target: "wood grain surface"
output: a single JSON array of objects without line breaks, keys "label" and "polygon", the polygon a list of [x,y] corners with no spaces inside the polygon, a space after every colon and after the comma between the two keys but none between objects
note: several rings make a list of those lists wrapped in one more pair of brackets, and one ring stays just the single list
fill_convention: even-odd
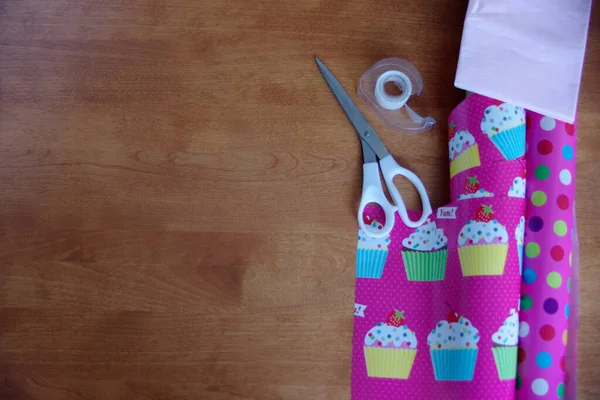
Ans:
[{"label": "wood grain surface", "polygon": [[[415,107],[442,121],[430,134],[413,137],[395,135],[370,118],[398,160],[421,176],[437,207],[449,200],[445,118],[465,94],[453,87],[466,3],[452,0],[309,0],[292,2],[272,0],[54,0],[4,0],[0,2],[0,342],[0,399],[349,399],[356,214],[361,184],[360,143],[315,66],[313,56],[318,54],[353,95],[359,77],[375,60],[396,55],[413,61],[424,76],[425,88]],[[579,111],[578,207],[582,254],[582,277],[580,347],[580,398],[599,399],[600,327],[600,242],[598,214],[600,138],[600,13],[594,8]]]}]

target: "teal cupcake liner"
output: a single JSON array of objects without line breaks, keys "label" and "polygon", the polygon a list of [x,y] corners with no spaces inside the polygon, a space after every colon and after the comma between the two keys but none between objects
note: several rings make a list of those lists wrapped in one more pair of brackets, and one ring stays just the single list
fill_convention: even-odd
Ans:
[{"label": "teal cupcake liner", "polygon": [[490,135],[490,139],[502,154],[506,160],[511,160],[519,158],[525,154],[526,146],[526,140],[525,136],[526,132],[524,123],[516,127],[508,129],[494,135]]},{"label": "teal cupcake liner", "polygon": [[384,268],[388,253],[388,250],[378,249],[357,249],[356,264],[356,278],[365,278],[380,279],[383,273]]},{"label": "teal cupcake liner", "polygon": [[430,353],[434,370],[435,378],[438,381],[472,381],[478,352],[478,348],[465,348],[463,349],[431,349]]},{"label": "teal cupcake liner", "polygon": [[523,249],[524,245],[522,244],[517,244],[518,257],[519,261],[519,274],[522,275],[523,259]]}]

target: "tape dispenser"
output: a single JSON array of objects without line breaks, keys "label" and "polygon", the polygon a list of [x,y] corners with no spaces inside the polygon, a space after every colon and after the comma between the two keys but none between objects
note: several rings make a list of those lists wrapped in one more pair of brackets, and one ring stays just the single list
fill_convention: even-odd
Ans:
[{"label": "tape dispenser", "polygon": [[[374,112],[381,121],[393,131],[410,135],[423,133],[432,128],[436,120],[430,116],[422,117],[406,104],[412,95],[419,95],[423,87],[423,80],[417,68],[409,61],[399,58],[387,58],[376,63],[364,73],[360,80],[358,88],[358,96],[365,105]],[[385,86],[389,82],[395,84],[401,92],[398,96],[387,93]]]}]

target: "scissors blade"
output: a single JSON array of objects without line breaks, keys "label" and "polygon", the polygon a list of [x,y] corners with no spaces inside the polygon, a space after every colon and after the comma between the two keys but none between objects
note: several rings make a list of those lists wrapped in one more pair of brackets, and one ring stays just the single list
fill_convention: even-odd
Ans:
[{"label": "scissors blade", "polygon": [[[382,159],[389,155],[389,153],[367,120],[362,114],[338,81],[331,72],[319,59],[315,57],[316,62],[329,87],[336,98],[361,139],[369,146],[379,159]],[[367,163],[366,152],[363,145],[363,154]]]},{"label": "scissors blade", "polygon": [[377,162],[377,157],[374,151],[373,150],[365,140],[361,138],[361,142],[363,153],[363,161],[366,165],[366,163],[370,163]]}]

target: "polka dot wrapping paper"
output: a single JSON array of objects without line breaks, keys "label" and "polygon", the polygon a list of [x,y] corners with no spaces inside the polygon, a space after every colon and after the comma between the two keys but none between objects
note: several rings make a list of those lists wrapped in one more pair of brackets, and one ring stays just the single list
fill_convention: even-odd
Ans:
[{"label": "polka dot wrapping paper", "polygon": [[576,135],[574,126],[533,112],[527,112],[527,213],[521,299],[516,399],[554,399],[575,398],[575,348],[574,344],[576,321],[570,323],[569,318],[576,316],[576,294],[578,290],[577,275],[572,272],[577,269],[577,254],[574,210],[575,188],[575,155]]},{"label": "polka dot wrapping paper", "polygon": [[[565,392],[565,347],[569,277],[567,269],[571,249],[569,233],[573,226],[574,130],[560,123],[525,111],[521,108],[479,95],[471,95],[452,112],[449,119],[449,146],[451,203],[436,210],[424,224],[416,229],[405,226],[397,214],[395,227],[387,238],[373,239],[358,230],[352,373],[352,398],[365,400],[413,398],[418,399],[462,399],[563,398]],[[383,211],[377,206],[368,207],[362,218],[375,229],[385,222]],[[553,137],[562,127],[570,142],[560,143]],[[539,148],[538,156],[526,167],[526,157]],[[410,212],[410,218],[418,218],[418,212]],[[525,210],[537,208],[530,216]],[[553,159],[558,155],[564,158],[560,162]],[[538,185],[528,185],[535,178]]]}]

